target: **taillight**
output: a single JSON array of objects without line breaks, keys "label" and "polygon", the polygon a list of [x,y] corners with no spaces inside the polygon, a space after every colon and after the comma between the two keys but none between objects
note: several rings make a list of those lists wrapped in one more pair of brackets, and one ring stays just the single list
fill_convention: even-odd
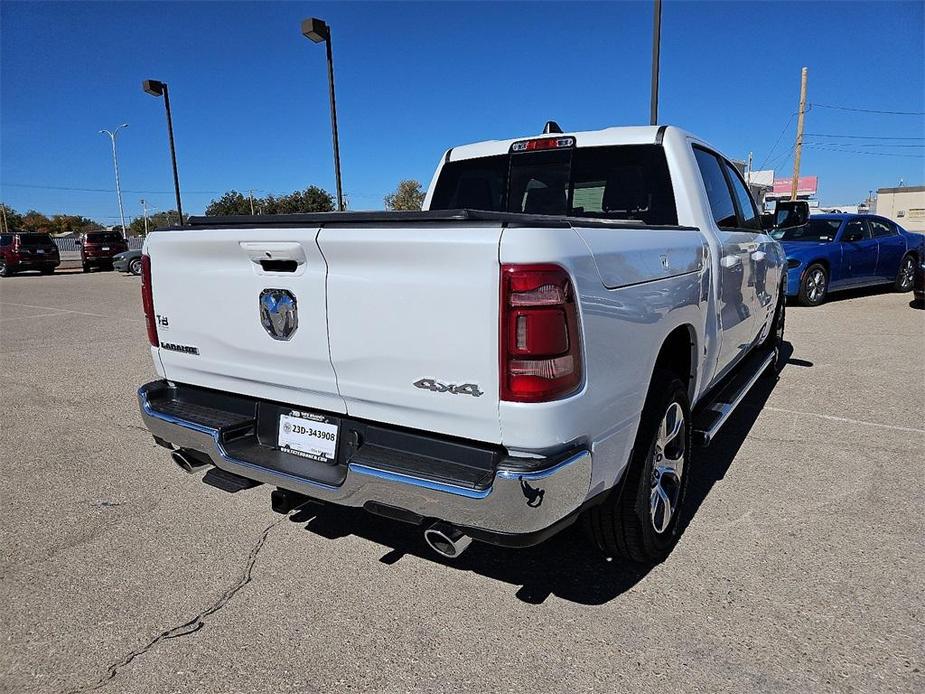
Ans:
[{"label": "taillight", "polygon": [[500,396],[502,400],[521,402],[540,402],[564,398],[577,390],[583,379],[577,315],[573,286],[566,270],[557,264],[532,265],[501,265]]},{"label": "taillight", "polygon": [[146,254],[141,255],[141,265],[142,269],[141,280],[141,287],[143,307],[149,342],[153,346],[159,346],[153,301],[150,257]]}]

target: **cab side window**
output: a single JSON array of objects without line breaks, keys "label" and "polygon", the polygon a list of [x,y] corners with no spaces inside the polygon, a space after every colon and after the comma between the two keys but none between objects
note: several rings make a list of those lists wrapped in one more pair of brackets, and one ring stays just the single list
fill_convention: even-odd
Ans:
[{"label": "cab side window", "polygon": [[738,226],[736,210],[732,195],[720,162],[714,154],[695,146],[693,150],[700,171],[714,220],[720,229],[732,229]]},{"label": "cab side window", "polygon": [[748,190],[737,171],[728,162],[724,162],[725,169],[737,200],[739,212],[739,228],[759,231],[761,230],[760,219],[756,205]]},{"label": "cab side window", "polygon": [[852,242],[869,239],[870,237],[870,231],[864,221],[860,219],[855,219],[847,222],[844,229],[841,240],[847,242]]},{"label": "cab side window", "polygon": [[12,245],[12,241],[13,237],[12,234],[4,234],[0,236],[0,246],[4,247]]}]

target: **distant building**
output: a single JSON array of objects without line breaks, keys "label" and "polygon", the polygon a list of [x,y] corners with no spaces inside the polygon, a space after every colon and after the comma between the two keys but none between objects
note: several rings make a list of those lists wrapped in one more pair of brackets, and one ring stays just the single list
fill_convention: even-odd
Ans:
[{"label": "distant building", "polygon": [[[792,177],[773,179],[772,190],[765,195],[764,206],[767,211],[771,211],[777,200],[787,200],[791,199]],[[819,202],[817,198],[818,186],[818,176],[802,176],[798,178],[797,199],[807,201],[811,210],[819,206]]]},{"label": "distant building", "polygon": [[774,177],[774,170],[754,170],[745,172],[744,175],[752,196],[760,208],[764,209],[766,197],[773,189]]},{"label": "distant building", "polygon": [[902,186],[904,187],[886,188],[878,189],[875,205],[875,213],[892,220],[907,230],[919,232],[925,232],[925,186]]}]

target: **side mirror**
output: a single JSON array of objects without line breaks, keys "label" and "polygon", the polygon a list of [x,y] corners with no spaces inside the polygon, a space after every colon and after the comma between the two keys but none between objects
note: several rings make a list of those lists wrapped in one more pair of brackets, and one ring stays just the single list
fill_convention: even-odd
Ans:
[{"label": "side mirror", "polygon": [[761,229],[766,231],[773,230],[775,225],[775,215],[772,213],[763,213],[760,217]]}]

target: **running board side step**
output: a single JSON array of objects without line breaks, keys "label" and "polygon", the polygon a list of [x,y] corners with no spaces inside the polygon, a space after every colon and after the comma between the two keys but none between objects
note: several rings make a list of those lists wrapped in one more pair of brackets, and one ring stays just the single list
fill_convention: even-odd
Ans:
[{"label": "running board side step", "polygon": [[721,388],[703,405],[699,407],[693,418],[693,443],[699,446],[708,446],[744,398],[766,370],[773,365],[777,357],[776,349],[758,351],[746,358],[728,382]]}]

